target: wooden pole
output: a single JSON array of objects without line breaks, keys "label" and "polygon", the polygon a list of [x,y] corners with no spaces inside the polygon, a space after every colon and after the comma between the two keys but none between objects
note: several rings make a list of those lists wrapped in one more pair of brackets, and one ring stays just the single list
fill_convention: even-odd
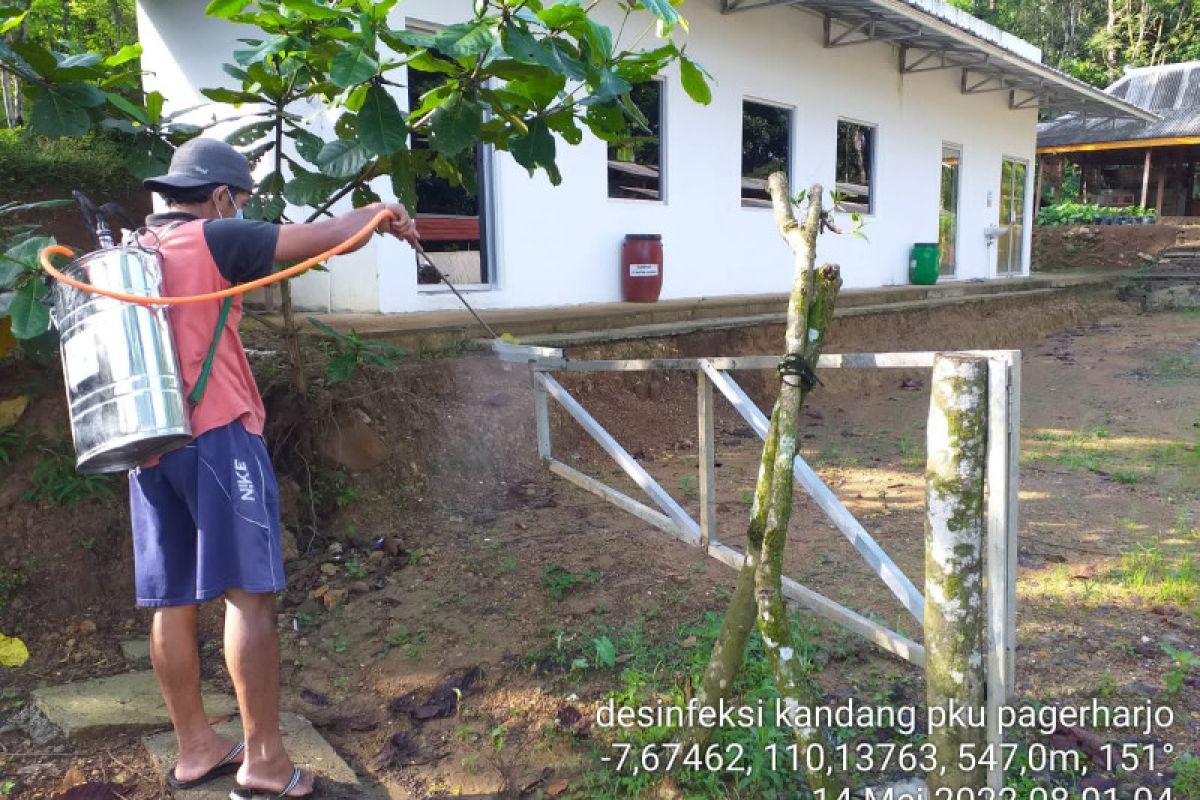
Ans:
[{"label": "wooden pole", "polygon": [[1160,162],[1158,170],[1158,176],[1155,206],[1156,218],[1161,219],[1163,212],[1163,205],[1166,175],[1169,163],[1165,157]]},{"label": "wooden pole", "polygon": [[[987,358],[954,354],[935,356],[928,427],[926,542],[926,599],[924,624],[929,741],[937,753],[937,767],[927,774],[929,797],[946,788],[953,797],[964,788],[976,793],[987,784],[987,766],[966,770],[958,755],[969,749],[982,754],[986,740],[985,616],[983,600],[984,476],[987,443],[988,367]],[[956,723],[951,714],[954,708],[966,709],[966,723]]]},{"label": "wooden pole", "polygon": [[1143,178],[1139,205],[1143,208],[1147,207],[1149,195],[1149,187],[1152,164],[1152,156],[1153,148],[1147,147],[1145,152]]}]

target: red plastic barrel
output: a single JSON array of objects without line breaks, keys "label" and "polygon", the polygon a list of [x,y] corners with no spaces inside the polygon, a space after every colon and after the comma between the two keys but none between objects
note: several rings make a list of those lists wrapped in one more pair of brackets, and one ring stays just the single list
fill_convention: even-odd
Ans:
[{"label": "red plastic barrel", "polygon": [[625,237],[622,249],[621,283],[624,300],[628,302],[657,302],[661,290],[663,278],[663,248],[660,234],[630,234]]}]

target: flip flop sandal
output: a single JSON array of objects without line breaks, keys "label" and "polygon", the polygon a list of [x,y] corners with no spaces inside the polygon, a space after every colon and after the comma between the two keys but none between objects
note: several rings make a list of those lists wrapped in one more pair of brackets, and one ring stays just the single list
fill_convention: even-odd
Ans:
[{"label": "flip flop sandal", "polygon": [[315,784],[312,793],[294,796],[287,794],[298,785],[303,775],[302,768],[296,767],[288,784],[277,794],[273,790],[242,787],[233,790],[229,796],[229,800],[285,800],[290,797],[296,800],[305,800],[317,797],[317,788]]},{"label": "flip flop sandal", "polygon": [[175,770],[171,767],[166,776],[166,782],[170,788],[179,790],[197,787],[223,776],[235,773],[240,766],[240,762],[234,760],[245,750],[245,742],[237,742],[226,755],[204,774],[194,779],[187,781],[179,781],[175,776]]}]

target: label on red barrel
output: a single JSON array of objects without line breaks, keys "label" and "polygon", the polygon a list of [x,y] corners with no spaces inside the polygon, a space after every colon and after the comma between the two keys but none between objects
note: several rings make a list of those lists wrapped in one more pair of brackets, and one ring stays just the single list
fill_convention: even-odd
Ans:
[{"label": "label on red barrel", "polygon": [[656,277],[659,273],[659,265],[654,263],[633,263],[629,265],[629,277]]}]

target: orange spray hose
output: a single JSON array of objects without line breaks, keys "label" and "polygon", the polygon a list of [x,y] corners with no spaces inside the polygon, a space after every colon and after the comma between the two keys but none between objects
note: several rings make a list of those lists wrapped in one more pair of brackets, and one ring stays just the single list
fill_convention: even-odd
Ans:
[{"label": "orange spray hose", "polygon": [[216,300],[247,293],[253,290],[294,276],[329,258],[342,254],[368,236],[385,219],[395,216],[394,212],[384,209],[377,213],[367,224],[348,239],[324,252],[271,275],[219,291],[197,295],[173,297],[148,297],[99,288],[64,275],[51,264],[50,255],[75,256],[71,249],[58,245],[49,246],[40,250],[39,259],[42,269],[57,280],[76,289],[122,301],[145,306],[180,305]]}]

